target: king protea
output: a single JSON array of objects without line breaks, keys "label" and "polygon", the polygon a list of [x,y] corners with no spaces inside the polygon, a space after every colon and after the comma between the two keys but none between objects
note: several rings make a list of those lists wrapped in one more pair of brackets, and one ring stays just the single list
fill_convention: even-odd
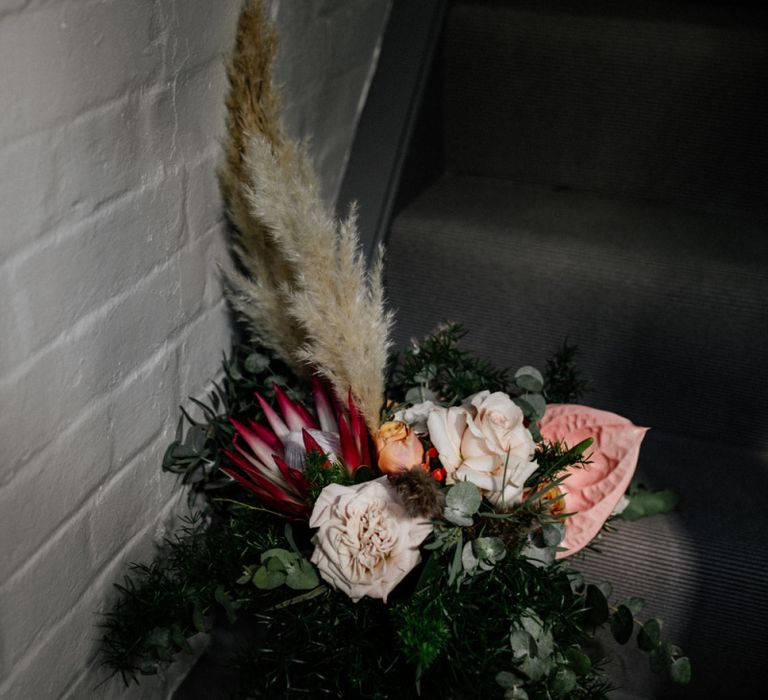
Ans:
[{"label": "king protea", "polygon": [[368,430],[350,394],[347,410],[331,397],[317,378],[312,379],[312,389],[317,419],[299,402],[291,400],[279,386],[274,385],[277,411],[257,392],[256,397],[262,409],[267,425],[250,420],[246,424],[231,418],[235,430],[231,450],[223,450],[229,462],[220,468],[258,498],[266,505],[291,518],[301,519],[308,518],[313,506],[309,493],[309,483],[304,474],[306,452],[314,450],[325,455],[329,464],[336,461],[342,462],[351,476],[362,465],[371,465]]}]

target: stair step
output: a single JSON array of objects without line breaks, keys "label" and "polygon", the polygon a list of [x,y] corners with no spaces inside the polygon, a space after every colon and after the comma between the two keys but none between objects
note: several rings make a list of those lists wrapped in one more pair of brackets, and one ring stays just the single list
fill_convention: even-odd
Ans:
[{"label": "stair step", "polygon": [[394,221],[388,247],[388,293],[398,313],[397,340],[401,345],[446,320],[458,321],[472,331],[467,344],[481,349],[498,366],[544,365],[547,358],[566,339],[582,348],[579,364],[594,388],[587,397],[590,404],[626,415],[638,424],[656,427],[667,432],[759,449],[768,449],[765,352],[768,337],[768,224],[755,219],[683,210],[624,199],[483,178],[446,175],[410,204]]},{"label": "stair step", "polygon": [[620,194],[707,207],[724,207],[768,212],[768,25],[766,9],[632,0],[620,3],[592,0],[480,1],[456,1],[447,21],[445,57],[445,143],[447,167],[455,172],[566,186],[576,189]]}]

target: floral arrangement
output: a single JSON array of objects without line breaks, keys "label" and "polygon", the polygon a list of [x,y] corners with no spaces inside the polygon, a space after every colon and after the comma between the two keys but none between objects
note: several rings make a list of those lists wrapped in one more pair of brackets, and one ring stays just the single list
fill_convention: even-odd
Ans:
[{"label": "floral arrangement", "polygon": [[252,645],[231,661],[240,669],[240,697],[411,697],[600,698],[612,688],[594,640],[597,629],[607,625],[620,645],[633,636],[655,668],[686,684],[691,666],[681,649],[662,638],[660,620],[636,621],[643,603],[635,597],[612,607],[609,586],[588,584],[568,564],[568,558],[591,544],[614,516],[636,517],[673,508],[675,495],[630,487],[645,430],[617,415],[574,403],[585,386],[574,366],[575,348],[565,345],[542,372],[527,365],[513,373],[493,368],[459,347],[463,329],[449,323],[394,358],[388,340],[394,318],[384,305],[381,255],[369,271],[360,253],[354,213],[338,224],[323,205],[305,150],[285,136],[280,125],[278,101],[269,76],[275,38],[257,2],[243,10],[230,71],[226,160],[220,175],[232,222],[238,269],[228,277],[229,296],[246,332],[224,363],[224,374],[194,419],[186,410],[162,464],[187,486],[196,511],[153,564],[134,566],[104,624],[104,662],[127,681],[159,671],[187,647],[190,636],[239,617],[252,620]]}]

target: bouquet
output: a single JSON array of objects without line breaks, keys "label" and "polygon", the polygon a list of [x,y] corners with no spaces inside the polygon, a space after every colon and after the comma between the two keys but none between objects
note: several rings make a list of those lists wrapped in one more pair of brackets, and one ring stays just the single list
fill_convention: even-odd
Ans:
[{"label": "bouquet", "polygon": [[369,271],[360,251],[354,211],[338,223],[323,205],[305,148],[287,138],[280,127],[278,99],[269,79],[275,38],[257,2],[243,10],[229,75],[227,159],[219,174],[233,229],[237,269],[228,276],[229,298],[245,329],[207,401],[193,400],[202,414],[185,413],[162,466],[181,475],[197,510],[154,563],[134,566],[104,624],[104,662],[128,682],[159,671],[189,646],[188,638],[228,619],[251,620],[252,642],[231,660],[239,669],[238,697],[409,697],[600,698],[612,688],[594,634],[606,625],[619,645],[634,637],[653,667],[686,684],[691,665],[681,649],[663,638],[659,619],[640,620],[642,600],[610,601],[610,586],[585,582],[567,560],[592,542],[621,511],[635,516],[669,509],[675,498],[630,487],[645,430],[620,416],[576,403],[584,385],[574,365],[575,348],[565,345],[542,372],[528,365],[512,371],[495,369],[461,348],[462,328],[448,323],[395,357],[389,350],[393,316],[384,303],[381,252]]}]

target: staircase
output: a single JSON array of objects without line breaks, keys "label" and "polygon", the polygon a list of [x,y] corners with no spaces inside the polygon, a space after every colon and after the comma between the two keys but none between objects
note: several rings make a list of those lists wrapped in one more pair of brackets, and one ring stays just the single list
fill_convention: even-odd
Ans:
[{"label": "staircase", "polygon": [[618,598],[632,593],[647,598],[646,616],[664,617],[666,637],[682,645],[694,663],[694,681],[684,690],[647,671],[645,658],[632,648],[615,662],[622,685],[615,698],[703,698],[752,696],[763,685],[761,664],[768,653],[768,550],[765,525],[768,461],[768,15],[748,5],[585,0],[459,0],[452,3],[403,178],[396,215],[388,239],[388,290],[393,307],[398,309],[397,342],[401,346],[448,318],[472,330],[466,343],[499,366],[540,365],[566,339],[580,346],[580,366],[592,385],[584,403],[623,414],[638,424],[651,426],[637,474],[650,487],[677,489],[685,498],[675,514],[624,524],[575,564],[597,580],[611,580]]}]

